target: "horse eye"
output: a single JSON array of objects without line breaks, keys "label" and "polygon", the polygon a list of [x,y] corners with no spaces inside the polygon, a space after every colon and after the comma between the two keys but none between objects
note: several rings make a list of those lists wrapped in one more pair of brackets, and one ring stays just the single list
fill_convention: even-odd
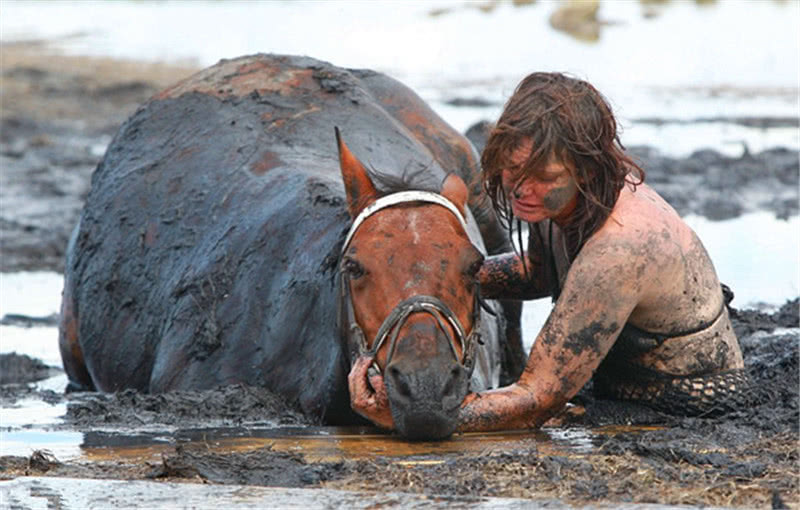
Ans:
[{"label": "horse eye", "polygon": [[355,279],[359,278],[365,274],[365,270],[361,264],[355,260],[350,258],[348,258],[343,261],[342,268],[344,272],[348,273],[351,278]]}]

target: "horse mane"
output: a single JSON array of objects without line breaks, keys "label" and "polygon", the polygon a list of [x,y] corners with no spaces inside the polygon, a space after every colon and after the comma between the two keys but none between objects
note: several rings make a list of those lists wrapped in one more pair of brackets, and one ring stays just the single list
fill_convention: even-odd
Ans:
[{"label": "horse mane", "polygon": [[[373,198],[380,198],[395,193],[405,191],[428,191],[436,193],[441,193],[441,183],[432,178],[428,173],[432,165],[417,164],[413,169],[410,161],[399,175],[381,171],[371,165],[365,167],[366,171],[373,183],[378,193],[378,197],[363,197],[359,200],[358,209],[360,210],[367,206]],[[344,229],[332,253],[339,254],[348,230]]]},{"label": "horse mane", "polygon": [[394,193],[404,191],[429,191],[437,193],[441,191],[441,182],[437,182],[431,178],[430,172],[430,165],[416,165],[413,169],[411,163],[405,167],[400,175],[393,174],[381,171],[373,167],[367,168],[367,171],[375,186],[379,192],[381,197]]}]

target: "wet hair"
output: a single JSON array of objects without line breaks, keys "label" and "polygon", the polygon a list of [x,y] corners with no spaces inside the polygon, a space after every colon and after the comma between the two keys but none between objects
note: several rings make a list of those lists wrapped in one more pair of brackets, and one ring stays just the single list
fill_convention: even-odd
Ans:
[{"label": "wet hair", "polygon": [[[586,240],[604,224],[610,214],[626,181],[635,187],[644,181],[645,173],[626,153],[617,133],[617,122],[607,101],[595,87],[585,81],[562,74],[536,72],[523,79],[508,102],[490,134],[481,157],[483,184],[495,209],[511,235],[514,229],[514,218],[508,198],[502,184],[502,173],[505,168],[517,171],[515,182],[533,175],[553,158],[560,160],[568,170],[579,188],[577,204],[564,231],[566,237],[568,257],[573,260]],[[533,142],[530,157],[515,170],[511,161],[512,154],[526,138]],[[522,225],[517,221],[517,230]],[[539,230],[531,225],[531,230]]]}]

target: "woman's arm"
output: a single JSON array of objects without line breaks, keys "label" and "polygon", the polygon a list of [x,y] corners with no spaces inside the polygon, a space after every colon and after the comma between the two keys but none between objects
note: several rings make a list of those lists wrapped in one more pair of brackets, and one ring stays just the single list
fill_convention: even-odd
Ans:
[{"label": "woman's arm", "polygon": [[462,407],[459,431],[482,431],[538,427],[554,414],[585,385],[612,346],[630,314],[639,301],[648,272],[641,253],[632,242],[624,240],[601,240],[591,239],[583,248],[570,269],[560,297],[534,344],[524,371],[518,383],[507,387],[467,396]]},{"label": "woman's arm", "polygon": [[552,291],[548,280],[549,274],[555,268],[547,268],[544,259],[549,250],[541,234],[541,228],[549,228],[538,224],[534,224],[529,226],[527,251],[522,254],[512,253],[501,254],[486,258],[477,276],[481,289],[481,296],[488,299],[530,300],[550,296]]},{"label": "woman's arm", "polygon": [[550,292],[542,275],[540,265],[534,268],[529,261],[524,268],[522,256],[515,253],[507,253],[489,257],[485,259],[477,275],[481,290],[481,296],[487,299],[511,299],[524,300],[535,299],[548,296]]}]

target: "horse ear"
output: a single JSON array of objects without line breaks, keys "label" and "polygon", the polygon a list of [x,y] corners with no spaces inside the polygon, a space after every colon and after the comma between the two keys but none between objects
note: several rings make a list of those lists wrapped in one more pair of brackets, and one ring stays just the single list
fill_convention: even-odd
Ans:
[{"label": "horse ear", "polygon": [[335,131],[340,161],[340,166],[346,193],[349,213],[353,220],[365,206],[372,202],[378,197],[378,193],[366,169],[363,165],[350,151],[342,139],[338,127],[335,127]]},{"label": "horse ear", "polygon": [[454,173],[449,173],[443,182],[442,186],[441,195],[442,195],[453,203],[458,208],[462,215],[466,217],[465,210],[468,197],[468,190],[465,183],[459,176]]}]

